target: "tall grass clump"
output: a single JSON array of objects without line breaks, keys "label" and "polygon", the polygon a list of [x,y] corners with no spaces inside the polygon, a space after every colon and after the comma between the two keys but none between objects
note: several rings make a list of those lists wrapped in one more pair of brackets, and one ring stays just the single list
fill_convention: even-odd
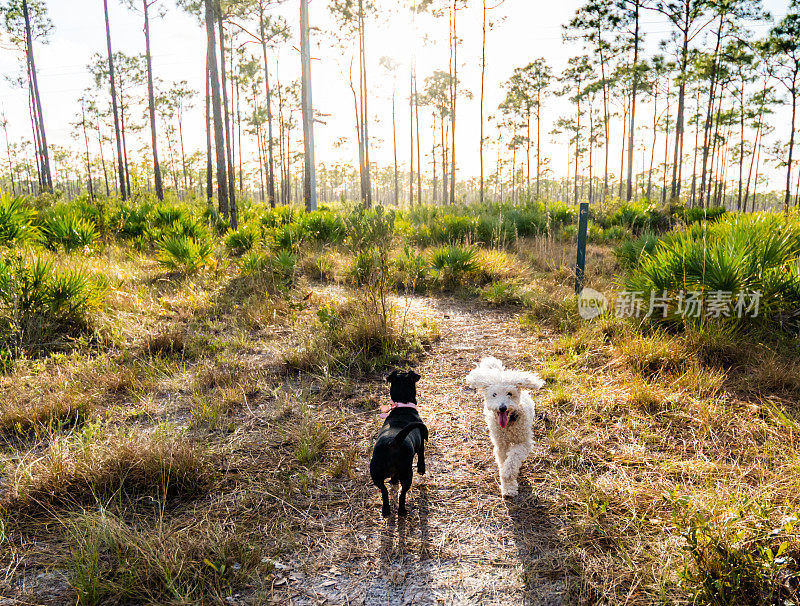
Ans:
[{"label": "tall grass clump", "polygon": [[362,299],[355,299],[341,304],[324,306],[317,310],[314,320],[307,324],[308,331],[305,345],[301,349],[288,353],[285,359],[288,367],[294,370],[318,372],[325,375],[357,375],[415,359],[422,353],[424,343],[429,339],[429,334],[417,334],[412,326],[404,323],[403,319],[389,309],[384,311],[369,304]]},{"label": "tall grass clump", "polygon": [[77,594],[79,603],[84,606],[125,603],[174,604],[224,603],[224,597],[232,595],[233,587],[243,584],[251,573],[262,565],[262,550],[251,546],[233,529],[224,530],[217,526],[160,524],[150,532],[127,522],[104,508],[75,515],[64,521],[70,556],[67,567],[70,582]]},{"label": "tall grass clump", "polygon": [[100,309],[105,291],[103,284],[83,269],[59,269],[41,256],[27,256],[0,257],[0,336],[2,347],[18,354],[29,350],[56,349],[67,344],[69,340],[88,329],[92,313]]},{"label": "tall grass clump", "polygon": [[173,432],[161,429],[153,432],[119,430],[101,437],[97,427],[90,425],[73,437],[53,440],[44,455],[31,463],[22,462],[13,472],[14,482],[6,504],[9,511],[85,505],[114,496],[134,499],[144,494],[158,499],[190,497],[205,493],[213,483],[213,469],[209,452]]},{"label": "tall grass clump", "polygon": [[[779,322],[800,310],[800,226],[796,220],[771,214],[726,216],[715,223],[697,223],[667,234],[650,253],[643,252],[626,283],[627,291],[642,292],[646,301],[651,292],[659,296],[664,292],[673,294],[695,292],[703,294],[706,300],[714,293],[725,293],[732,298],[731,305],[720,318],[736,315],[733,308],[739,293],[760,293],[758,317]],[[670,310],[669,320],[678,319],[677,310]],[[702,316],[706,316],[705,306]]]}]

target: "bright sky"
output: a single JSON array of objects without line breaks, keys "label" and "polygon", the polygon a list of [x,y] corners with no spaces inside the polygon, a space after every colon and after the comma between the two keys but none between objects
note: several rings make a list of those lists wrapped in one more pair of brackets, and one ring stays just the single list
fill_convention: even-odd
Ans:
[{"label": "bright sky", "polygon": [[[106,53],[102,0],[47,0],[49,13],[55,28],[49,45],[36,44],[35,49],[48,142],[62,146],[77,145],[70,124],[78,110],[76,99],[93,84],[85,68],[94,52]],[[579,44],[562,42],[562,25],[569,20],[582,1],[507,0],[488,13],[495,27],[487,33],[486,115],[494,113],[504,94],[500,87],[516,67],[542,55],[558,73],[569,57],[580,52]],[[396,0],[377,0],[377,5],[395,12],[380,21],[368,21],[367,43],[372,145],[371,158],[383,167],[392,163],[391,98],[394,80],[378,62],[382,56],[390,56],[400,64],[397,74],[397,109],[398,153],[401,163],[408,165],[408,68],[414,33],[408,12],[398,13]],[[315,130],[317,163],[344,161],[357,164],[352,96],[347,79],[349,56],[333,50],[325,31],[333,27],[326,0],[310,0],[310,24],[323,29],[313,33],[313,96],[315,109],[328,117]],[[151,23],[155,74],[166,82],[187,79],[194,90],[203,91],[205,33],[195,19],[180,12],[171,0],[161,0],[168,9],[166,18]],[[458,32],[463,41],[459,49],[459,75],[463,88],[473,92],[473,100],[459,100],[456,140],[459,177],[478,175],[481,3],[474,0],[458,16]],[[449,55],[447,18],[417,17],[416,32],[427,41],[418,50],[416,60],[420,91],[425,77],[436,69],[447,70]],[[132,54],[145,50],[141,16],[124,8],[117,0],[109,0],[113,48]],[[0,108],[10,121],[9,134],[12,141],[31,137],[26,90],[14,89],[5,80],[0,83]],[[197,97],[197,109],[187,117],[184,128],[189,150],[205,147],[201,96]],[[296,38],[279,53],[281,81],[286,82],[299,76],[300,62]],[[645,13],[646,42],[652,49],[669,31],[667,24],[652,13]],[[5,44],[0,47],[0,72],[5,76],[18,74],[20,57]],[[551,143],[549,134],[543,154],[551,155],[556,172],[563,172],[567,156],[562,142]],[[289,0],[275,10],[287,18],[296,36],[300,2]],[[565,102],[552,95],[545,104],[545,123],[557,118]],[[422,149],[430,149],[430,116],[424,109],[421,113]],[[779,16],[785,13],[789,0],[763,0],[766,9]],[[491,149],[485,162],[487,174],[493,170],[496,152]],[[332,144],[344,136],[349,143],[337,148]],[[643,123],[649,118],[646,104],[640,110]],[[769,26],[759,23],[754,30],[761,35]],[[495,132],[487,125],[487,136]]]}]

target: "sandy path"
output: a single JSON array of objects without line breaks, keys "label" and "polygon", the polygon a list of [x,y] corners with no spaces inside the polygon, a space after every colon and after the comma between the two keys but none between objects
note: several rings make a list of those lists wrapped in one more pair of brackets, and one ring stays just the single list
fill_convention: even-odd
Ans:
[{"label": "sandy path", "polygon": [[[513,500],[501,499],[494,462],[478,396],[464,384],[463,378],[482,356],[495,355],[512,367],[535,368],[543,347],[536,337],[520,328],[515,314],[489,309],[477,303],[453,302],[414,297],[400,301],[415,316],[425,316],[438,324],[442,336],[417,370],[423,376],[418,387],[419,409],[431,432],[426,458],[428,473],[422,477],[416,475],[409,499],[411,511],[408,518],[382,521],[378,511],[379,493],[360,478],[365,508],[357,515],[323,516],[323,528],[347,527],[344,532],[334,530],[327,549],[322,547],[312,574],[299,573],[289,576],[291,604],[364,604],[368,606],[404,604],[518,604],[553,605],[568,603],[566,564],[563,560],[558,519],[550,511],[545,483],[546,447],[538,446],[522,468],[520,496]],[[367,462],[365,453],[358,470],[363,476]],[[543,437],[544,427],[540,422],[536,435]]]}]

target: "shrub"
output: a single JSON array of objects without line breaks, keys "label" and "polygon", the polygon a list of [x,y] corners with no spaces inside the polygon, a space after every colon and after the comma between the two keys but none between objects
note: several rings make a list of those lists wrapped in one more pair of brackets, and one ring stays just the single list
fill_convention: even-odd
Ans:
[{"label": "shrub", "polygon": [[90,248],[98,238],[97,230],[94,224],[88,220],[79,216],[75,213],[68,210],[55,210],[45,216],[42,229],[46,247],[51,250],[57,250],[62,249],[66,252],[71,252],[82,249]]},{"label": "shrub", "polygon": [[358,286],[365,286],[372,283],[374,276],[380,271],[381,265],[381,256],[380,252],[377,248],[371,247],[367,249],[357,251],[355,255],[352,263],[348,270],[348,274]]},{"label": "shrub", "polygon": [[4,348],[20,353],[29,349],[51,349],[64,345],[69,338],[87,330],[91,314],[100,307],[105,290],[98,280],[82,270],[62,270],[54,268],[53,264],[40,257],[24,257],[19,256],[10,259],[0,258],[0,329]]},{"label": "shrub", "polygon": [[21,196],[12,196],[7,192],[0,191],[0,246],[12,246],[29,242],[36,239],[38,232],[37,228],[32,224],[36,214],[35,209],[31,206],[29,198]]},{"label": "shrub", "polygon": [[115,221],[118,226],[119,234],[123,237],[133,239],[143,237],[147,232],[150,221],[149,216],[152,208],[149,204],[144,204],[139,206],[134,206],[122,205],[119,209]]},{"label": "shrub", "polygon": [[678,210],[677,215],[687,224],[695,223],[703,221],[716,221],[723,217],[727,212],[724,207],[715,207],[703,209],[704,208],[696,207],[688,209],[684,207],[679,209]]},{"label": "shrub", "polygon": [[658,238],[653,233],[645,232],[636,239],[630,240],[624,242],[614,249],[614,254],[618,261],[623,267],[630,268],[636,267],[643,256],[652,253],[655,249],[658,242]]},{"label": "shrub", "polygon": [[195,273],[209,265],[213,258],[213,245],[207,240],[197,240],[186,235],[166,236],[160,243],[160,250],[158,254],[158,262],[168,270],[186,274]]},{"label": "shrub", "polygon": [[236,256],[240,256],[252,249],[256,242],[258,235],[255,229],[248,227],[243,227],[238,230],[231,232],[225,237],[225,244],[230,253]]},{"label": "shrub", "polygon": [[294,275],[297,262],[297,256],[288,250],[279,250],[269,261],[269,265],[277,278],[287,284],[291,283],[294,279]]},{"label": "shrub", "polygon": [[324,210],[318,210],[300,215],[299,223],[303,232],[309,239],[328,244],[339,244],[345,239],[345,226],[344,221],[341,216],[330,211]]},{"label": "shrub", "polygon": [[625,228],[621,226],[611,226],[604,230],[604,239],[607,241],[615,241],[624,240],[630,238],[631,232]]},{"label": "shrub", "polygon": [[450,287],[466,282],[469,275],[477,270],[478,266],[476,257],[478,252],[477,248],[473,246],[463,246],[452,245],[443,246],[433,250],[430,255],[432,268],[437,271],[437,278],[443,286]]},{"label": "shrub", "polygon": [[394,281],[398,285],[409,291],[424,290],[427,284],[429,277],[430,264],[427,258],[423,255],[418,253],[409,247],[406,247],[403,254],[392,260],[394,272]]},{"label": "shrub", "polygon": [[[725,314],[736,320],[733,307],[738,301],[738,294],[760,292],[758,316],[781,322],[781,314],[791,314],[800,307],[800,227],[796,220],[772,215],[728,216],[715,223],[699,223],[667,234],[650,254],[644,254],[626,284],[628,291],[642,292],[646,298],[652,291],[658,296],[665,292],[675,295],[680,292],[727,293],[731,300]],[[668,321],[680,320],[676,310],[671,308]],[[745,302],[748,306],[754,303],[749,297]],[[701,319],[705,317],[706,307],[702,308]],[[719,319],[725,321],[725,315],[720,315]]]}]

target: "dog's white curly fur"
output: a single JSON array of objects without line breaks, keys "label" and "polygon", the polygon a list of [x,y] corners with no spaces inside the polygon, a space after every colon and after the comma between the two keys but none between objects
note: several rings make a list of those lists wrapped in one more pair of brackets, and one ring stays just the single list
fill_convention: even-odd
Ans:
[{"label": "dog's white curly fur", "polygon": [[[475,369],[466,376],[467,385],[484,392],[484,415],[494,447],[494,454],[499,470],[502,496],[516,496],[518,492],[517,477],[523,462],[533,448],[533,433],[532,428],[535,412],[535,404],[528,390],[539,390],[545,383],[536,373],[506,369],[499,359],[492,357],[484,357]],[[505,411],[507,423],[503,428],[500,423],[500,413]]]}]

